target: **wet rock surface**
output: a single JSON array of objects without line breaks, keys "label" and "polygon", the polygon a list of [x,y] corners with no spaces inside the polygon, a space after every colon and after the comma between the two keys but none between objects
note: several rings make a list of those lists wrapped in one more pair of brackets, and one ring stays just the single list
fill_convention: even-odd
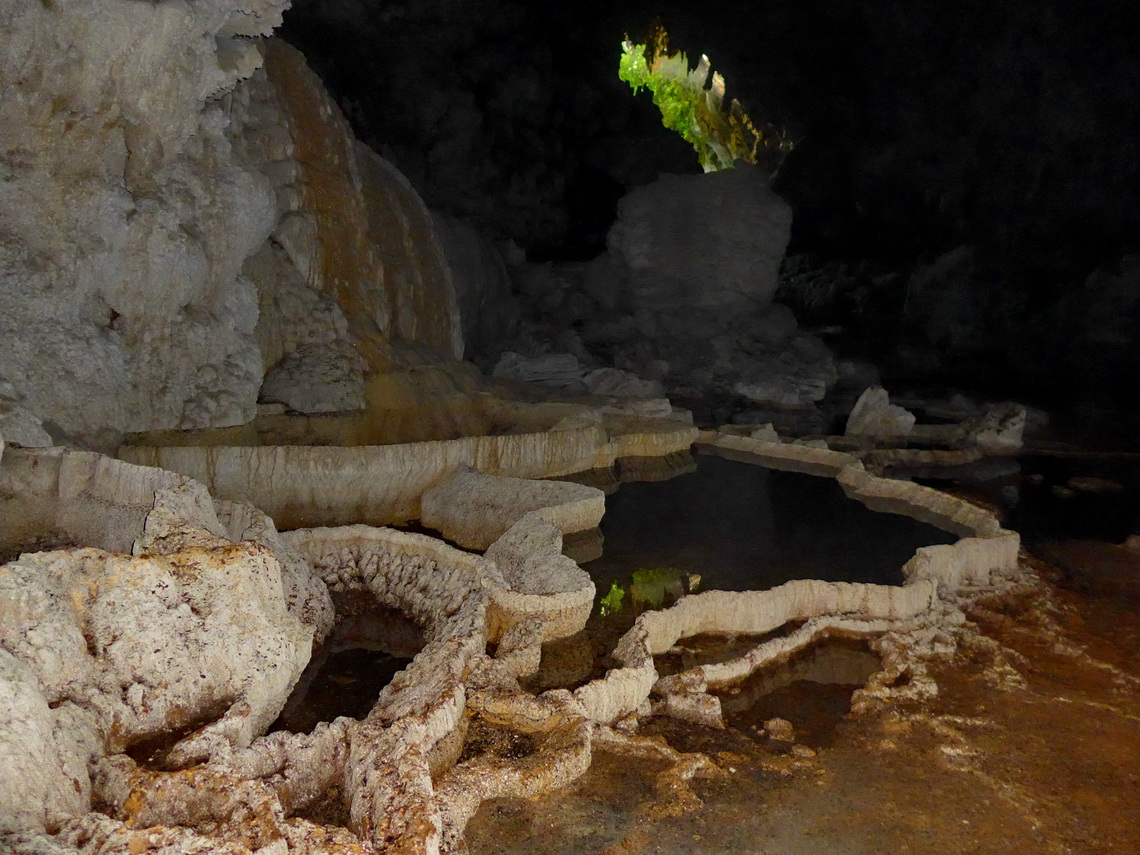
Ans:
[{"label": "wet rock surface", "polygon": [[1135,722],[1140,686],[1134,650],[1137,620],[1118,598],[1081,596],[1054,584],[1057,575],[1041,567],[1045,578],[1031,574],[1016,586],[967,606],[957,652],[936,653],[927,661],[941,691],[921,700],[857,701],[855,712],[841,718],[830,745],[809,755],[787,742],[758,740],[735,729],[712,730],[666,718],[650,723],[642,732],[663,739],[679,751],[700,751],[710,757],[722,776],[693,782],[701,808],[677,817],[651,812],[666,801],[653,787],[658,768],[598,762],[574,789],[531,803],[504,800],[488,804],[470,826],[469,840],[474,853],[602,852],[705,853],[713,854],[917,851],[1008,853],[1031,851],[1128,853],[1137,845],[1136,805],[1130,795],[1140,738]]},{"label": "wet rock surface", "polygon": [[[1103,667],[1064,638],[1065,595],[1010,561],[975,552],[970,541],[1005,538],[993,518],[925,488],[874,478],[843,454],[736,437],[716,441],[797,465],[824,466],[865,502],[887,501],[907,514],[934,513],[969,536],[947,547],[961,564],[918,561],[901,588],[801,580],[768,592],[707,592],[570,638],[590,610],[562,631],[566,593],[578,594],[557,528],[526,514],[483,558],[424,535],[356,526],[277,533],[268,517],[247,506],[214,501],[199,485],[181,476],[81,455],[6,448],[2,474],[49,497],[59,484],[75,484],[53,507],[79,517],[94,515],[93,496],[113,497],[120,507],[111,536],[133,543],[134,556],[78,548],[22,556],[2,567],[18,605],[45,583],[64,587],[43,599],[47,615],[75,616],[25,629],[11,607],[3,612],[3,680],[18,713],[0,729],[3,761],[29,785],[5,796],[7,839],[21,846],[50,830],[52,845],[95,851],[254,851],[279,840],[297,852],[386,851],[411,846],[450,852],[496,840],[499,852],[530,851],[537,826],[518,800],[561,798],[562,808],[545,811],[542,828],[577,822],[558,839],[568,853],[619,845],[624,852],[709,839],[710,852],[735,851],[756,833],[788,836],[780,806],[808,796],[812,810],[838,812],[848,823],[854,771],[873,750],[902,782],[928,750],[952,765],[998,750],[967,751],[979,714],[940,713],[948,689],[978,673],[984,689],[1013,697],[1033,682],[1022,634],[1043,634],[1054,657],[1071,657],[1085,673],[1114,680],[1114,700],[1094,700],[1097,715],[1112,715],[1135,685],[1119,654]],[[345,669],[331,681],[338,704],[293,720],[286,694],[311,691],[317,667],[350,649],[371,660],[368,671]],[[858,676],[812,652],[835,635],[864,639]],[[128,605],[166,598],[153,626]],[[260,635],[236,654],[229,622]],[[71,656],[48,639],[53,630],[80,645]],[[118,693],[121,665],[143,689]],[[202,676],[205,693],[180,682],[187,668]],[[616,770],[625,795],[602,803]],[[46,477],[29,479],[25,463],[45,459]],[[846,686],[820,695],[803,678]],[[993,788],[989,767],[964,780]],[[727,822],[748,798],[753,819]],[[119,628],[103,640],[104,620]]]}]

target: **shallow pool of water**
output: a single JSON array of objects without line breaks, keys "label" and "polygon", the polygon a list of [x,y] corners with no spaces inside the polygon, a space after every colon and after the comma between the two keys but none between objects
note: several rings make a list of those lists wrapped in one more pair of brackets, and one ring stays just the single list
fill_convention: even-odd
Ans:
[{"label": "shallow pool of water", "polygon": [[[955,542],[956,536],[902,516],[872,512],[845,495],[834,479],[788,473],[700,454],[696,470],[664,482],[623,484],[608,500],[601,528],[605,539],[601,558],[582,564],[595,581],[601,598],[616,584],[629,592],[626,606],[636,596],[655,606],[693,586],[700,589],[743,590],[767,589],[797,578],[902,585],[901,568],[920,546]],[[640,573],[641,584],[634,586],[637,571],[674,570],[672,587],[665,573]]]},{"label": "shallow pool of water", "polygon": [[726,724],[748,733],[759,734],[769,719],[780,718],[790,722],[795,732],[795,741],[816,749],[830,745],[836,730],[850,709],[852,696],[881,666],[881,659],[862,641],[837,638],[821,641],[785,661],[767,666],[733,687],[718,692]]},{"label": "shallow pool of water", "polygon": [[296,733],[309,733],[322,721],[329,721],[342,716],[360,720],[366,717],[374,705],[380,692],[396,674],[410,664],[411,658],[393,656],[387,652],[363,648],[350,648],[325,655],[318,653],[270,730],[286,730]]}]

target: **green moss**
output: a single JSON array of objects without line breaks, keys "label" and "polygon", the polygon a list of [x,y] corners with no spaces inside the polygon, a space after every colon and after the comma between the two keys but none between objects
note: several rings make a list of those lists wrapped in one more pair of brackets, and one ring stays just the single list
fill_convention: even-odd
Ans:
[{"label": "green moss", "polygon": [[635,44],[628,39],[623,41],[618,74],[637,93],[643,88],[650,90],[654,104],[661,110],[663,125],[677,133],[693,146],[705,172],[732,168],[737,160],[760,164],[773,173],[792,146],[782,131],[771,127],[758,129],[736,100],[732,101],[726,110],[723,104],[724,79],[712,72],[705,56],[695,70],[690,70],[687,57],[683,52],[669,53],[665,29],[656,23],[651,29],[647,44]]}]

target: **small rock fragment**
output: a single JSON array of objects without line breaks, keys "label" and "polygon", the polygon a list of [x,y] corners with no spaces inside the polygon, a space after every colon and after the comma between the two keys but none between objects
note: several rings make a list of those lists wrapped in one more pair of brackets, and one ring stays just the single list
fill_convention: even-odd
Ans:
[{"label": "small rock fragment", "polygon": [[796,738],[793,725],[785,719],[779,718],[774,718],[765,722],[764,729],[769,738],[775,741],[794,743]]}]

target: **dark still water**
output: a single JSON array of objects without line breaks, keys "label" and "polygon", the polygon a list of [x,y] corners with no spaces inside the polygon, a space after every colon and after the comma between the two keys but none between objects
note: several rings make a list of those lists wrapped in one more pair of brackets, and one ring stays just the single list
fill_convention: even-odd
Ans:
[{"label": "dark still water", "polygon": [[689,576],[701,576],[696,589],[747,590],[770,588],[794,579],[903,584],[901,568],[920,546],[955,542],[956,536],[905,517],[870,511],[845,495],[834,479],[783,472],[700,454],[696,471],[658,483],[626,483],[606,500],[607,509],[601,525],[604,536],[603,556],[582,565],[592,576],[602,597],[614,583],[629,591],[639,586],[648,605],[663,592],[668,599],[682,592],[669,587],[690,587]]}]

